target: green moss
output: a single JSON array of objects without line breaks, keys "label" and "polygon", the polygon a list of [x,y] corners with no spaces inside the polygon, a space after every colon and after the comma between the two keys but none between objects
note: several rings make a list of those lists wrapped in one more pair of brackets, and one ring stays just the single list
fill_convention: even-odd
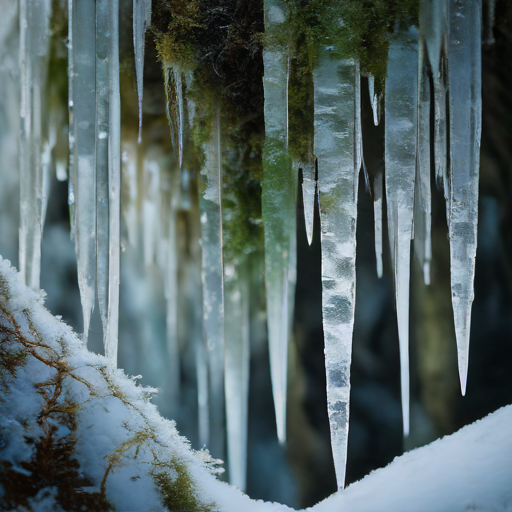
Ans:
[{"label": "green moss", "polygon": [[[174,457],[169,464],[162,467],[155,468],[152,473],[153,478],[160,492],[163,504],[170,511],[174,512],[178,511],[197,512],[214,512],[215,508],[215,504],[204,504],[199,501],[194,483],[184,463]],[[172,473],[176,474],[175,478],[170,477]]]}]

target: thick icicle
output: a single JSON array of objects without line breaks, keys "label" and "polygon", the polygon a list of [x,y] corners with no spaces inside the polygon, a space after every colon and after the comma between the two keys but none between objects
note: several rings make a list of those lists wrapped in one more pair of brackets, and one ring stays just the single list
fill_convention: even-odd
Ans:
[{"label": "thick icicle", "polygon": [[224,458],[224,293],[222,243],[222,213],[221,202],[222,160],[220,114],[218,108],[210,126],[210,136],[209,143],[204,146],[205,160],[200,176],[201,192],[199,200],[201,221],[202,273],[203,297],[203,330],[207,352],[209,371],[210,409],[210,439],[209,448],[214,457]]},{"label": "thick icicle", "polygon": [[431,241],[431,200],[430,177],[430,86],[424,41],[420,41],[418,75],[418,122],[416,180],[415,195],[414,234],[414,242],[415,252],[423,271],[425,285],[430,283],[430,262],[432,258]]},{"label": "thick icicle", "polygon": [[475,265],[477,234],[479,170],[482,104],[481,99],[481,31],[482,25],[480,0],[452,0],[450,4],[450,31],[448,55],[449,61],[450,147],[450,175],[449,228],[452,300],[457,346],[459,370],[462,394],[466,392],[471,312],[474,295],[473,288]]},{"label": "thick icicle", "polygon": [[72,86],[73,96],[74,160],[73,165],[76,185],[74,189],[76,247],[78,263],[78,280],[82,304],[84,326],[83,341],[87,342],[90,318],[94,304],[95,293],[96,221],[96,209],[91,206],[96,204],[95,139],[96,112],[95,55],[95,0],[73,0],[71,21],[72,25],[73,45],[71,51],[73,62]]},{"label": "thick icicle", "polygon": [[183,161],[183,150],[185,123],[185,113],[183,91],[183,86],[182,73],[180,69],[175,67],[165,67],[164,72],[165,87],[167,103],[166,104],[167,116],[171,132],[171,137],[174,150],[178,158],[180,168],[182,167]]},{"label": "thick icicle", "polygon": [[355,278],[358,167],[357,112],[358,71],[354,61],[342,61],[331,59],[327,50],[321,49],[314,75],[315,99],[315,151],[318,162],[322,257],[322,305],[327,385],[327,396],[332,448],[338,487],[344,488],[349,420],[350,375],[355,299]]},{"label": "thick icicle", "polygon": [[[287,149],[288,125],[287,93],[288,79],[288,51],[276,45],[270,45],[263,51],[264,73],[264,89],[265,141],[263,161],[264,176],[262,194],[262,213],[264,225],[265,249],[265,273],[267,304],[267,314],[271,375],[278,436],[281,443],[286,440],[286,398],[288,351],[288,343],[293,307],[296,269],[295,265],[296,231],[295,206],[297,174],[293,172]],[[266,31],[279,29],[286,19],[284,4],[277,0],[265,1],[265,23]]]},{"label": "thick icicle", "polygon": [[151,0],[133,0],[133,34],[135,61],[138,100],[139,126],[138,142],[141,143],[142,117],[143,85],[144,52],[145,46],[145,36],[146,30],[151,21]]},{"label": "thick icicle", "polygon": [[108,320],[109,256],[109,147],[109,82],[108,78],[110,41],[109,0],[96,0],[96,141],[96,264],[96,281],[99,309],[104,333],[106,332]]},{"label": "thick icicle", "polygon": [[400,350],[402,408],[403,414],[403,428],[405,437],[409,432],[409,297],[410,275],[410,247],[413,230],[413,212],[416,162],[418,59],[417,41],[418,37],[417,29],[413,27],[406,33],[400,32],[391,39],[388,57],[387,75],[385,87],[385,178],[389,236],[394,274]]},{"label": "thick icicle", "polygon": [[247,262],[239,265],[226,264],[225,271],[225,293],[226,315],[225,319],[226,349],[225,363],[226,381],[226,404],[229,483],[244,491],[246,483],[248,411],[249,369],[249,277],[247,269]]},{"label": "thick icicle", "polygon": [[380,279],[383,274],[383,173],[379,172],[375,178],[373,186],[374,208],[374,222],[375,244],[377,274]]},{"label": "thick icicle", "polygon": [[50,34],[49,26],[52,2],[48,0],[20,0],[19,14],[20,18],[21,101],[20,160],[20,224],[19,253],[20,273],[26,285],[34,289],[39,289],[42,232],[47,201],[45,183],[47,179],[44,175],[46,168],[43,164],[42,159],[45,131],[42,121],[46,83]]},{"label": "thick icicle", "polygon": [[105,355],[117,365],[119,302],[120,264],[120,209],[121,187],[121,118],[119,72],[119,0],[109,0],[110,39],[108,81],[109,85],[109,125],[108,142],[109,216],[109,255],[108,296],[108,319],[106,332],[104,338]]}]

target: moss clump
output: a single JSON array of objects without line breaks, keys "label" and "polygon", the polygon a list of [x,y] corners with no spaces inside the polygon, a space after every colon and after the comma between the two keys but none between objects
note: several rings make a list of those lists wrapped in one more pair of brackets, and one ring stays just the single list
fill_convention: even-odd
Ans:
[{"label": "moss clump", "polygon": [[201,28],[200,11],[200,2],[196,0],[159,0],[153,3],[152,11],[152,29],[156,37],[156,45],[160,59],[166,65],[174,65],[184,69],[189,69],[193,67],[197,54],[196,32]]},{"label": "moss clump", "polygon": [[[200,503],[196,496],[197,494],[194,483],[189,474],[185,464],[181,462],[174,456],[170,463],[164,468],[155,468],[152,473],[155,482],[161,494],[163,504],[171,512],[183,511],[192,512],[214,512],[215,508],[215,504],[206,504]],[[172,480],[169,469],[177,474],[176,478]]]}]

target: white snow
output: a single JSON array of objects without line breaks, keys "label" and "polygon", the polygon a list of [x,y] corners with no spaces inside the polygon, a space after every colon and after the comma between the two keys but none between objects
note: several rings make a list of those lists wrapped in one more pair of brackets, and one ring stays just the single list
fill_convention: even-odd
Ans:
[{"label": "white snow", "polygon": [[[23,335],[31,336],[26,319],[30,318],[34,329],[41,334],[45,345],[37,349],[41,355],[61,354],[76,377],[86,379],[94,390],[94,395],[76,379],[67,378],[65,382],[71,399],[82,402],[79,408],[77,430],[77,456],[85,475],[97,486],[103,476],[107,457],[136,431],[152,428],[157,442],[151,446],[160,460],[169,460],[173,455],[186,464],[199,495],[208,502],[215,501],[217,512],[283,512],[293,510],[283,505],[252,500],[240,491],[216,480],[204,464],[209,461],[202,452],[192,452],[186,440],[178,435],[173,422],[162,419],[147,398],[154,390],[142,388],[113,367],[107,358],[89,352],[66,325],[52,316],[43,308],[43,294],[32,292],[19,282],[18,275],[7,260],[0,260],[0,304],[20,324]],[[465,512],[469,510],[508,512],[512,510],[512,437],[509,432],[512,421],[512,406],[507,406],[452,435],[398,457],[387,467],[373,472],[362,480],[335,494],[308,510],[312,512],[366,511],[399,512]],[[44,398],[33,385],[52,376],[54,370],[30,356],[25,365],[21,366],[0,401],[0,421],[4,443],[1,453],[2,458],[16,465],[30,457],[32,452],[26,441],[27,434],[36,435],[40,432],[36,419]],[[141,510],[164,510],[148,471],[153,454],[143,445],[136,460],[127,452],[126,460],[108,476],[106,489],[108,498],[125,512]],[[47,511],[52,493],[49,488],[33,500],[36,512]],[[10,325],[3,314],[0,318],[4,327]]]}]

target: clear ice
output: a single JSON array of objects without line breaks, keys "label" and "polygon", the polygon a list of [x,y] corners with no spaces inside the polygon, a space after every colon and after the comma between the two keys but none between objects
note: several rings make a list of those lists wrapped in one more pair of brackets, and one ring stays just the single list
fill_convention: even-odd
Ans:
[{"label": "clear ice", "polygon": [[450,31],[448,49],[449,77],[450,135],[450,174],[449,221],[450,258],[452,300],[457,347],[459,372],[462,394],[466,393],[470,331],[471,309],[474,296],[473,287],[476,251],[478,214],[478,196],[482,107],[481,90],[481,43],[482,13],[480,0],[451,0],[450,5]]},{"label": "clear ice", "polygon": [[96,209],[91,205],[96,205],[96,164],[95,149],[96,139],[95,135],[96,119],[96,89],[95,14],[96,2],[92,0],[73,0],[71,20],[73,43],[70,49],[73,73],[71,77],[73,96],[73,136],[74,141],[73,170],[75,183],[74,192],[75,235],[78,265],[78,280],[82,305],[84,330],[83,341],[87,343],[91,313],[94,306],[96,271]]},{"label": "clear ice", "polygon": [[42,233],[47,202],[48,167],[43,164],[44,147],[48,142],[48,132],[42,118],[45,101],[46,85],[48,69],[48,54],[50,39],[50,20],[52,4],[51,0],[20,0],[19,8],[20,18],[21,109],[20,116],[21,120],[20,139],[20,217],[19,250],[20,273],[26,285],[35,290],[39,289]]},{"label": "clear ice", "polygon": [[318,162],[318,172],[322,257],[322,306],[327,384],[327,401],[331,435],[331,443],[338,488],[344,488],[349,422],[350,372],[355,300],[355,278],[358,171],[360,165],[357,103],[359,74],[357,65],[352,60],[341,61],[330,58],[328,49],[320,49],[314,77],[315,112],[314,117],[315,139],[315,151]]},{"label": "clear ice", "polygon": [[413,230],[413,212],[415,184],[418,89],[418,33],[414,27],[407,32],[398,32],[390,41],[385,89],[385,182],[389,238],[394,277],[400,351],[401,387],[403,422],[403,432],[406,437],[409,432],[409,298],[410,276],[410,253]]},{"label": "clear ice", "polygon": [[[262,214],[264,226],[265,248],[265,275],[267,302],[267,316],[271,374],[278,438],[283,443],[286,438],[286,403],[288,347],[293,312],[296,274],[296,222],[295,213],[297,178],[297,173],[293,171],[288,152],[288,111],[287,107],[288,77],[288,50],[277,45],[270,45],[263,51],[264,73],[264,88],[265,142],[263,160]],[[267,29],[279,27],[286,20],[285,7],[281,1],[265,1],[265,21]]]},{"label": "clear ice", "polygon": [[210,431],[209,448],[214,457],[223,458],[224,454],[224,300],[222,218],[221,186],[222,182],[222,154],[220,112],[217,108],[210,126],[209,142],[204,147],[205,160],[200,175],[201,192],[199,202],[200,210],[202,261],[203,313],[203,328],[209,368],[210,417]]}]

